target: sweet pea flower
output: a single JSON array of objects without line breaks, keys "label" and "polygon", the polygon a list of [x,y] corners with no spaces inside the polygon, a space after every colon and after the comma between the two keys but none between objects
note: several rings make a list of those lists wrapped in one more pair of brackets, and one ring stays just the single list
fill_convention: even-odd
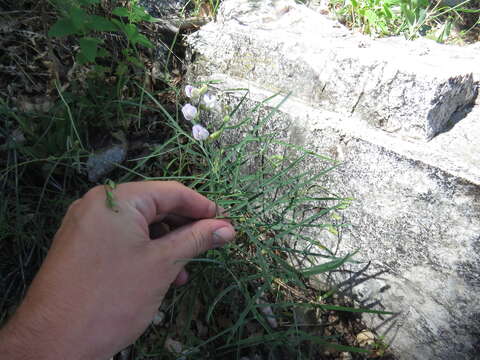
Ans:
[{"label": "sweet pea flower", "polygon": [[203,97],[203,102],[207,109],[211,109],[215,106],[216,102],[216,98],[213,94],[209,93],[206,93]]},{"label": "sweet pea flower", "polygon": [[197,108],[192,105],[188,103],[184,105],[181,110],[183,115],[184,116],[186,120],[191,121],[196,117],[197,113]]},{"label": "sweet pea flower", "polygon": [[207,129],[206,129],[202,126],[198,124],[197,124],[192,127],[192,134],[195,139],[199,141],[201,141],[206,140],[209,136],[210,135]]},{"label": "sweet pea flower", "polygon": [[186,85],[185,88],[185,93],[188,98],[192,98],[193,91],[196,90],[193,86],[189,85]]}]

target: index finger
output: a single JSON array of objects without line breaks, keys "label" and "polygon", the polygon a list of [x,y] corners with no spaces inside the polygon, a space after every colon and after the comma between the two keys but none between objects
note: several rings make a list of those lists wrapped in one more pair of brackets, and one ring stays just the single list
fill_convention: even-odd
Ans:
[{"label": "index finger", "polygon": [[217,210],[216,204],[197,192],[175,181],[147,181],[143,182],[132,182],[119,185],[113,192],[119,201],[126,201],[135,207],[145,218],[149,224],[168,214],[186,217],[194,219],[202,219],[215,217]]}]

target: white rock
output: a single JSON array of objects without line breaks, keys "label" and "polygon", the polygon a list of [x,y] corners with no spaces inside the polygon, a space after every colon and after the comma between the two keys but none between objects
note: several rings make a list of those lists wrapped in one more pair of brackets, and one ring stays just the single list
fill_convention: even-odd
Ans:
[{"label": "white rock", "polygon": [[[455,112],[457,107],[473,101],[476,87],[480,82],[480,47],[444,46],[425,40],[410,43],[396,37],[375,41],[351,32],[316,13],[292,2],[288,11],[278,18],[263,21],[270,14],[275,14],[274,1],[252,2],[246,0],[223,0],[217,23],[207,25],[188,40],[197,56],[187,75],[191,81],[223,80],[217,87],[218,93],[225,89],[240,88],[250,89],[248,97],[232,120],[232,124],[252,114],[248,112],[273,93],[294,91],[292,95],[263,131],[284,134],[283,139],[343,161],[341,166],[323,179],[322,185],[341,195],[357,199],[341,214],[352,227],[341,232],[340,254],[361,250],[356,257],[361,263],[344,265],[358,276],[353,280],[347,273],[334,275],[349,289],[355,283],[354,291],[364,305],[375,303],[381,308],[395,312],[395,316],[365,316],[365,320],[382,336],[399,359],[473,359],[478,355],[476,329],[480,328],[480,159],[480,105]],[[339,240],[336,236],[326,237],[312,231],[311,236],[322,240],[327,247],[336,248]],[[225,96],[221,105],[234,108],[244,93]],[[244,134],[240,131],[223,133],[221,142],[232,142]],[[314,174],[324,170],[325,163],[312,161],[305,166]],[[270,102],[271,110],[279,100]]]}]

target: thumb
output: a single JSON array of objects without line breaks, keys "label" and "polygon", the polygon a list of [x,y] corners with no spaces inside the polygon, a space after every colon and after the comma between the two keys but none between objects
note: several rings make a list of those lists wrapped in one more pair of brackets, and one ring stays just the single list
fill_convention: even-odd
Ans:
[{"label": "thumb", "polygon": [[[171,258],[175,260],[184,260],[193,258],[210,249],[220,247],[231,241],[235,236],[235,231],[231,224],[225,220],[213,219],[203,219],[183,226],[154,241],[165,249],[169,249]],[[178,267],[181,268],[186,264],[182,261],[176,261]]]}]

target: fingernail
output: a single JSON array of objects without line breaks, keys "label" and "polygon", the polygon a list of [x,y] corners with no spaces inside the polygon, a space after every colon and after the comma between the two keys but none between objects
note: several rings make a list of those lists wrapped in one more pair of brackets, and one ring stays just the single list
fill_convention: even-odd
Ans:
[{"label": "fingernail", "polygon": [[222,246],[233,239],[235,235],[235,231],[230,227],[223,227],[213,232],[213,247],[216,248]]}]

